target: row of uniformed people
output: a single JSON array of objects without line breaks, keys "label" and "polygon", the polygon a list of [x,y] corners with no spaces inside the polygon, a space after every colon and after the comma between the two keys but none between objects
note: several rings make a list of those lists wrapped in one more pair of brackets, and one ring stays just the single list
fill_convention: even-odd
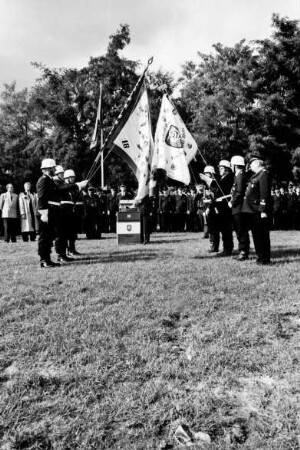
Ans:
[{"label": "row of uniformed people", "polygon": [[272,228],[275,230],[289,230],[300,229],[300,186],[296,186],[291,183],[289,183],[288,187],[277,187],[271,191],[273,213],[272,216]]},{"label": "row of uniformed people", "polygon": [[[219,256],[231,256],[233,249],[233,223],[237,237],[239,254],[237,258],[241,261],[248,259],[249,255],[249,231],[251,230],[258,264],[263,265],[270,263],[270,231],[272,206],[271,195],[271,181],[269,173],[264,166],[263,157],[257,153],[253,153],[248,160],[251,173],[250,177],[246,174],[244,157],[238,155],[234,156],[231,161],[221,160],[219,164],[219,178],[214,177],[214,168],[210,166],[206,167],[201,177],[210,190],[210,200],[206,212],[210,242],[210,252],[215,253]],[[223,251],[219,253],[220,234],[222,236],[223,246]]]}]

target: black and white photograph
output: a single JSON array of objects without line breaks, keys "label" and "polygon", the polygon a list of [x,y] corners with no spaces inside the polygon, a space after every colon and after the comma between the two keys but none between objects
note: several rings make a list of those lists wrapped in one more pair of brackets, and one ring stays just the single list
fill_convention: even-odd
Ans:
[{"label": "black and white photograph", "polygon": [[300,450],[300,0],[0,0],[0,450]]}]

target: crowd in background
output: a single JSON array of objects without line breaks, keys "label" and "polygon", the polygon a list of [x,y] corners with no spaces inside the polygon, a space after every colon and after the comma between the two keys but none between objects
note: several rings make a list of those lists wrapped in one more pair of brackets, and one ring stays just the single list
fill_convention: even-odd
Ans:
[{"label": "crowd in background", "polygon": [[[207,237],[207,228],[205,212],[207,206],[205,201],[206,195],[206,187],[202,184],[190,187],[178,188],[166,186],[160,190],[158,196],[149,198],[148,206],[149,228],[150,232],[204,232],[204,237]],[[128,191],[123,184],[119,189],[103,189],[90,186],[83,192],[75,205],[76,227],[78,233],[85,233],[88,239],[96,239],[101,238],[102,233],[116,233],[116,215],[119,209],[120,199],[134,199],[134,193]],[[37,198],[34,187],[27,181],[21,194],[15,194],[13,184],[7,184],[0,196],[0,211],[1,217],[0,234],[6,242],[16,242],[17,235],[21,235],[23,241],[35,240],[39,225],[37,207]],[[300,186],[292,183],[287,183],[283,185],[274,187],[271,192],[272,200],[272,206],[271,229],[276,230],[300,230]]]}]

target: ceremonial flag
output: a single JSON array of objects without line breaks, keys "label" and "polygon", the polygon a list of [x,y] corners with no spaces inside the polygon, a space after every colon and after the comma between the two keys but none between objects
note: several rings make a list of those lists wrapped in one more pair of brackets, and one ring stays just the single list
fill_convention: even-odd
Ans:
[{"label": "ceremonial flag", "polygon": [[102,84],[100,84],[100,93],[98,105],[97,114],[95,125],[91,142],[90,147],[91,151],[97,147],[100,135],[101,135],[102,121],[102,114],[101,116],[102,108]]},{"label": "ceremonial flag", "polygon": [[190,183],[190,175],[188,165],[195,155],[197,151],[197,145],[194,139],[188,131],[177,110],[171,102],[166,94],[163,97],[158,121],[155,136],[154,153],[152,163],[152,172],[156,169],[161,169],[165,170],[168,177],[181,182],[187,185]]},{"label": "ceremonial flag", "polygon": [[140,200],[149,194],[149,185],[152,159],[154,147],[151,126],[151,122],[149,105],[147,92],[145,83],[143,83],[138,93],[136,101],[129,116],[121,129],[113,141],[114,146],[114,152],[120,155],[128,164],[131,167],[137,178],[139,183],[136,199]]}]

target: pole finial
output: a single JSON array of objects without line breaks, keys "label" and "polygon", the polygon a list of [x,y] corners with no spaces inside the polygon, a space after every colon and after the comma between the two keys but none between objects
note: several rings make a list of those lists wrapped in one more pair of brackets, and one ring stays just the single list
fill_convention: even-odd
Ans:
[{"label": "pole finial", "polygon": [[148,61],[147,66],[150,66],[153,62],[153,55]]}]

